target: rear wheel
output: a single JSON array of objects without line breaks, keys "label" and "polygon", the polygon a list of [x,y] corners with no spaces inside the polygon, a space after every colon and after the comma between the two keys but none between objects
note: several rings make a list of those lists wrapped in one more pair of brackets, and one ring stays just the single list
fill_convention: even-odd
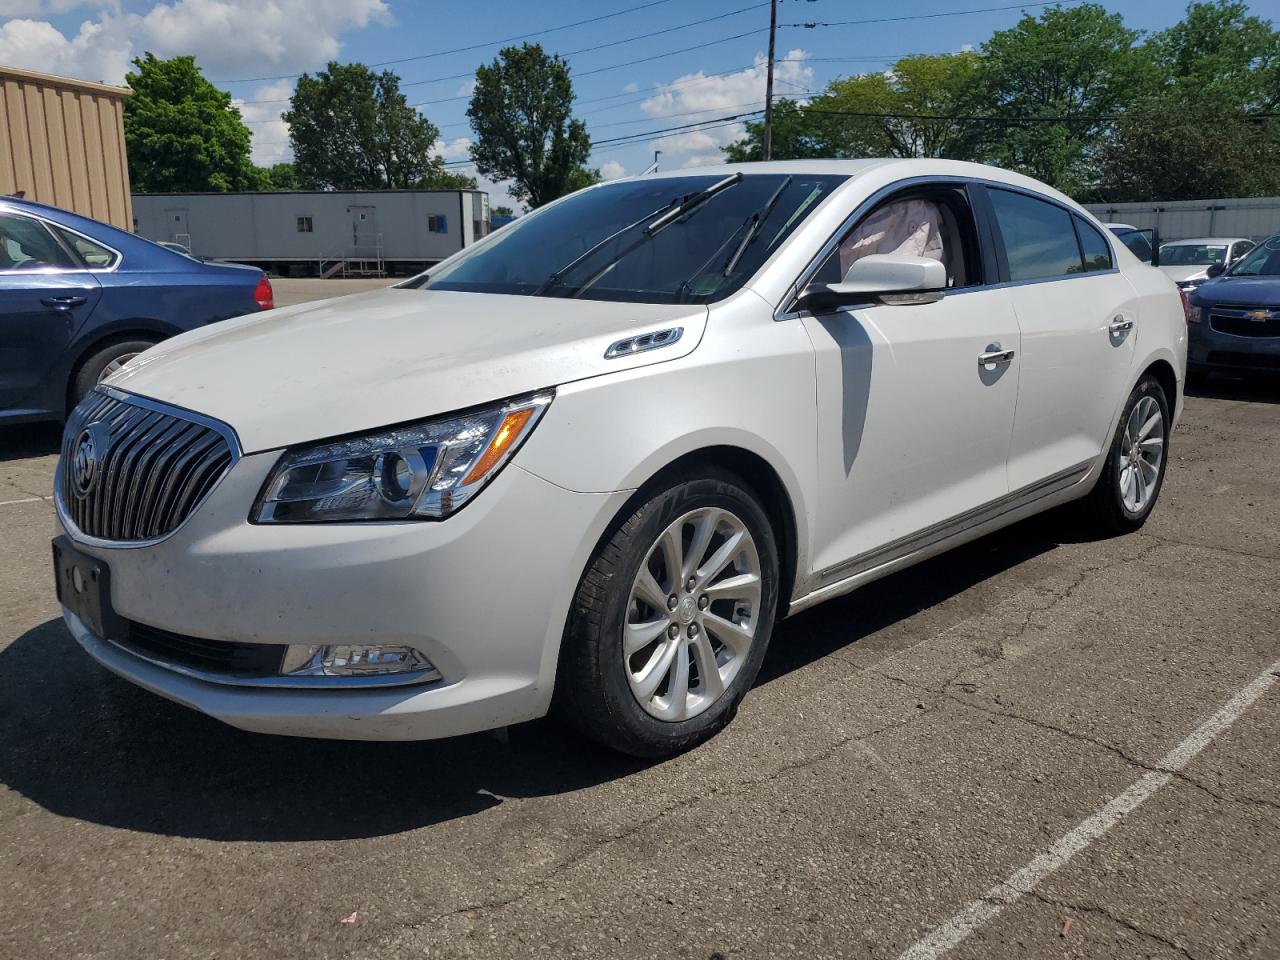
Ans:
[{"label": "rear wheel", "polygon": [[110,342],[99,348],[82,362],[73,379],[70,399],[72,408],[99,383],[111,376],[136,356],[153,346],[157,341],[133,338]]},{"label": "rear wheel", "polygon": [[668,756],[700,744],[727,724],[756,677],[768,645],[777,604],[778,560],[774,535],[755,495],[739,477],[710,469],[704,475],[675,483],[653,495],[615,529],[581,579],[567,628],[556,692],[556,711],[587,736],[623,752],[644,757]]},{"label": "rear wheel", "polygon": [[1152,511],[1162,487],[1166,467],[1170,424],[1169,402],[1155,377],[1146,376],[1135,387],[1124,408],[1109,450],[1103,470],[1094,489],[1084,503],[1096,524],[1106,533],[1128,533],[1140,528]]}]

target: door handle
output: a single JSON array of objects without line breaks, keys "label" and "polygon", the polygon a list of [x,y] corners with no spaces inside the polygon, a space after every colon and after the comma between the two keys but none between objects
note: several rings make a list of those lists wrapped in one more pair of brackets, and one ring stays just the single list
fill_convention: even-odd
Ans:
[{"label": "door handle", "polygon": [[1004,364],[1011,363],[1015,355],[1015,351],[1011,349],[1007,350],[998,349],[983,353],[978,356],[978,362],[979,366],[984,367],[989,365]]},{"label": "door handle", "polygon": [[1118,314],[1111,322],[1108,328],[1110,333],[1114,334],[1118,334],[1129,331],[1134,325],[1134,321]]},{"label": "door handle", "polygon": [[82,296],[58,296],[42,298],[41,303],[56,310],[68,310],[74,307],[82,305],[87,302],[87,298]]}]

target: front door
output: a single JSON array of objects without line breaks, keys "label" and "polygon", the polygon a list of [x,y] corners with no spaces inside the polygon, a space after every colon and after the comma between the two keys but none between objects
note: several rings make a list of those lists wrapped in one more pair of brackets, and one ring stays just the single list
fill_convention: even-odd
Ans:
[{"label": "front door", "polygon": [[70,252],[38,220],[0,212],[0,414],[40,415],[61,409],[65,383],[53,382],[52,371],[63,361],[72,340],[99,301],[102,289],[92,274],[79,269]]},{"label": "front door", "polygon": [[[827,315],[803,317],[817,353],[819,513],[814,549],[815,587],[820,588],[894,560],[951,533],[975,509],[996,503],[1009,492],[1006,461],[1018,387],[1019,330],[1005,290],[987,288],[975,224],[964,189],[948,185],[931,196],[915,187],[910,198],[891,198],[852,229],[832,256],[839,264],[820,268],[818,278],[842,277],[856,251],[923,255],[944,260],[950,289],[937,302],[845,308]],[[886,210],[890,204],[922,201],[926,205]]]},{"label": "front door", "polygon": [[1109,240],[1083,217],[1047,199],[992,187],[988,190],[998,234],[1002,240],[1009,295],[1022,332],[1019,397],[1009,456],[1009,476],[1012,490],[1028,487],[1052,477],[1082,475],[1110,442],[1127,388],[1139,323],[1134,289],[1116,268]]}]

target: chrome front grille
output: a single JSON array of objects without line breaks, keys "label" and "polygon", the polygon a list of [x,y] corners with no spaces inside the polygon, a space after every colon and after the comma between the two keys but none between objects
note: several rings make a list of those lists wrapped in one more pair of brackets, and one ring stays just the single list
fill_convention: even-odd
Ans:
[{"label": "chrome front grille", "polygon": [[103,387],[89,394],[70,416],[63,437],[57,491],[62,517],[86,536],[114,542],[154,541],[176,530],[208,495],[238,456],[234,434],[225,426],[186,411]]}]

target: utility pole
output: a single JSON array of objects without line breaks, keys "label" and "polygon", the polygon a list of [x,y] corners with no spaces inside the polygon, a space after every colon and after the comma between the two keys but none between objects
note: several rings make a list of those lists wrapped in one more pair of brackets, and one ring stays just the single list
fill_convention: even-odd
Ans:
[{"label": "utility pole", "polygon": [[771,0],[770,31],[768,46],[768,53],[765,106],[762,140],[762,159],[766,161],[771,160],[773,82],[777,23],[777,14],[778,0]]}]

